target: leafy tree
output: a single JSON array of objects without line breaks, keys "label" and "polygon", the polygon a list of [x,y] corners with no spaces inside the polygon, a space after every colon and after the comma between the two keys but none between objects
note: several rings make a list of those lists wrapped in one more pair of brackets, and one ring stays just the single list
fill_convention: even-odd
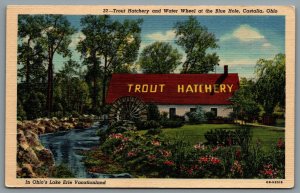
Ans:
[{"label": "leafy tree", "polygon": [[256,66],[256,71],[258,79],[256,83],[257,93],[257,101],[261,104],[264,109],[265,113],[270,116],[274,111],[275,108],[278,104],[280,108],[285,108],[285,54],[278,54],[271,60],[259,59]]},{"label": "leafy tree", "polygon": [[58,72],[55,78],[56,82],[55,91],[55,103],[59,104],[61,105],[56,105],[56,110],[63,111],[63,114],[70,113],[76,111],[82,113],[89,105],[89,92],[88,87],[86,82],[80,78],[79,67],[81,66],[77,62],[70,59],[70,60],[64,63],[64,67]]},{"label": "leafy tree", "polygon": [[81,20],[82,32],[85,37],[79,44],[77,48],[79,52],[81,52],[85,64],[89,66],[93,71],[93,96],[92,94],[93,102],[93,106],[96,107],[99,105],[97,99],[97,79],[99,72],[101,72],[102,86],[102,104],[105,104],[105,97],[107,82],[111,74],[111,73],[118,72],[118,70],[123,69],[122,66],[132,63],[136,60],[141,40],[140,38],[141,26],[142,20],[125,20],[122,22],[112,20],[109,15],[100,16],[90,15],[82,18]]},{"label": "leafy tree", "polygon": [[44,15],[44,28],[42,31],[41,36],[38,43],[41,45],[47,59],[47,106],[48,114],[52,112],[53,104],[53,85],[54,66],[53,61],[55,53],[61,55],[64,57],[71,56],[71,52],[68,47],[71,42],[71,36],[75,31],[75,30],[65,16],[59,15]]},{"label": "leafy tree", "polygon": [[256,100],[256,86],[254,81],[253,80],[249,80],[245,78],[241,78],[240,83],[240,88],[236,91],[231,99],[230,99],[233,105],[234,113],[236,118],[243,120],[247,120],[249,121],[254,119],[259,115],[260,109]]},{"label": "leafy tree", "polygon": [[180,65],[182,56],[178,51],[177,49],[172,48],[171,44],[170,43],[160,42],[154,42],[154,43],[144,48],[140,56],[139,63],[144,73],[156,73],[160,74],[169,73],[173,72],[176,68],[176,67]]},{"label": "leafy tree", "polygon": [[37,118],[42,116],[43,115],[42,108],[43,104],[44,106],[45,100],[45,96],[41,93],[33,91],[29,93],[29,97],[24,105],[24,109],[26,112],[26,116],[29,120]]},{"label": "leafy tree", "polygon": [[207,73],[214,70],[214,66],[219,65],[219,58],[216,53],[207,53],[207,50],[214,49],[218,48],[217,40],[214,34],[209,32],[206,27],[200,24],[194,16],[190,16],[188,20],[181,22],[177,22],[174,27],[177,39],[175,42],[183,48],[186,54],[186,60],[183,65],[182,73]]},{"label": "leafy tree", "polygon": [[45,67],[43,64],[45,57],[43,54],[43,50],[40,44],[37,43],[38,39],[41,35],[41,33],[44,27],[44,21],[42,16],[36,15],[20,15],[18,18],[18,65],[21,65],[18,69],[18,76],[19,80],[26,83],[27,89],[35,83],[42,83],[45,79],[45,71],[46,73]]}]

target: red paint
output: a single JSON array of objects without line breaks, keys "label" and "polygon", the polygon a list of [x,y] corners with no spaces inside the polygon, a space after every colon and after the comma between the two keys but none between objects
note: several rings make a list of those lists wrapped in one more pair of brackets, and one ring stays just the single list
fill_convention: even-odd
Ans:
[{"label": "red paint", "polygon": [[[234,73],[230,73],[226,74],[113,74],[110,83],[107,96],[105,101],[109,104],[113,103],[116,100],[121,97],[128,96],[134,96],[139,98],[147,103],[166,104],[179,104],[202,105],[207,104],[224,105],[231,104],[229,99],[233,94],[235,90],[239,89],[239,81],[238,74]],[[178,85],[185,85],[186,88],[188,84],[192,85],[197,84],[228,84],[233,85],[231,93],[216,93],[212,92],[208,93],[190,93],[192,92],[184,93],[178,93]],[[163,88],[163,92],[148,93],[136,92],[129,92],[128,84],[166,84]]]}]

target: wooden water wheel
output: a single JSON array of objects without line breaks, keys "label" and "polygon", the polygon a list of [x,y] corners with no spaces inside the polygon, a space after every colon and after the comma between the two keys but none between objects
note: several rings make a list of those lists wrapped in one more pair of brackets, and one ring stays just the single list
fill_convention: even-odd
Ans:
[{"label": "wooden water wheel", "polygon": [[147,119],[147,110],[146,105],[143,101],[136,97],[132,96],[126,96],[118,99],[113,103],[111,108],[110,110],[109,117],[110,121],[114,122],[115,121],[127,120],[134,121],[140,120],[142,121]]}]

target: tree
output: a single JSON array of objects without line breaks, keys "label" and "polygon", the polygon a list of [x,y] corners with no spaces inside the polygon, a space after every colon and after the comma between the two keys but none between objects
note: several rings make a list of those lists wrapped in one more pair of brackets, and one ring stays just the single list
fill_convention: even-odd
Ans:
[{"label": "tree", "polygon": [[156,73],[161,74],[174,72],[173,71],[180,65],[182,56],[178,51],[178,50],[173,48],[170,43],[160,42],[154,42],[154,43],[145,47],[142,52],[139,59],[139,63],[144,73]]},{"label": "tree", "polygon": [[260,59],[257,62],[256,68],[257,80],[256,84],[257,92],[257,100],[263,107],[266,115],[271,116],[274,110],[277,105],[284,109],[285,107],[285,54],[277,54],[272,60]]},{"label": "tree", "polygon": [[255,83],[253,80],[249,80],[245,78],[241,78],[240,83],[240,88],[236,91],[235,92],[233,96],[230,100],[232,103],[235,116],[237,118],[244,121],[246,120],[250,121],[258,117],[260,110],[256,100],[256,90]]},{"label": "tree", "polygon": [[44,79],[45,72],[45,68],[43,62],[45,58],[43,54],[43,50],[40,44],[37,43],[38,39],[41,35],[41,33],[44,27],[44,23],[43,16],[35,15],[20,15],[18,18],[18,63],[20,66],[18,69],[18,75],[20,82],[25,82],[27,89],[35,83],[41,83]]},{"label": "tree", "polygon": [[24,109],[26,113],[26,118],[30,120],[33,119],[40,117],[43,115],[42,108],[45,102],[45,97],[42,93],[33,91],[32,91],[27,95],[29,95],[28,99],[27,99],[25,104],[24,105]]},{"label": "tree", "polygon": [[205,26],[201,26],[200,22],[198,22],[196,18],[191,15],[188,20],[181,22],[177,22],[174,27],[177,40],[176,39],[176,43],[181,46],[184,50],[186,54],[186,60],[183,65],[182,73],[207,73],[214,70],[214,66],[219,65],[219,58],[216,53],[207,53],[207,49],[214,49],[218,48],[217,40],[214,34],[207,31],[207,29]]},{"label": "tree", "polygon": [[105,105],[105,97],[107,82],[111,74],[118,71],[124,65],[132,63],[136,60],[141,40],[140,38],[141,26],[142,20],[125,20],[122,22],[112,20],[109,15],[100,16],[90,15],[82,18],[81,20],[82,32],[85,37],[79,44],[77,48],[79,52],[81,52],[85,64],[90,65],[94,72],[93,77],[93,107],[96,108],[99,106],[97,99],[97,77],[100,70],[102,75],[102,105]]},{"label": "tree", "polygon": [[43,49],[47,58],[47,106],[48,116],[52,112],[53,104],[53,82],[54,66],[53,61],[55,53],[61,55],[64,57],[71,56],[71,52],[68,47],[71,42],[71,36],[75,31],[75,30],[65,16],[59,15],[45,15],[44,18],[45,25],[40,37],[39,42]]},{"label": "tree", "polygon": [[56,111],[63,111],[64,116],[67,112],[69,114],[75,111],[82,114],[84,110],[88,107],[90,103],[89,99],[89,93],[87,83],[81,79],[79,71],[80,66],[77,62],[70,59],[66,62],[65,62],[63,67],[56,75],[55,80],[56,84],[55,89],[55,103],[61,104],[56,106]]}]

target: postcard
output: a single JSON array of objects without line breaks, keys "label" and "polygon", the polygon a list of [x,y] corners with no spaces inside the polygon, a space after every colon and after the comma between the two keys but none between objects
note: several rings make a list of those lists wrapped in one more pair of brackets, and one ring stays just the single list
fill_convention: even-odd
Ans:
[{"label": "postcard", "polygon": [[7,187],[44,188],[64,187],[71,188],[292,188],[294,183],[295,83],[295,8],[291,6],[201,6],[81,5],[50,5],[12,5],[7,7],[6,64],[6,125],[5,182]]}]

